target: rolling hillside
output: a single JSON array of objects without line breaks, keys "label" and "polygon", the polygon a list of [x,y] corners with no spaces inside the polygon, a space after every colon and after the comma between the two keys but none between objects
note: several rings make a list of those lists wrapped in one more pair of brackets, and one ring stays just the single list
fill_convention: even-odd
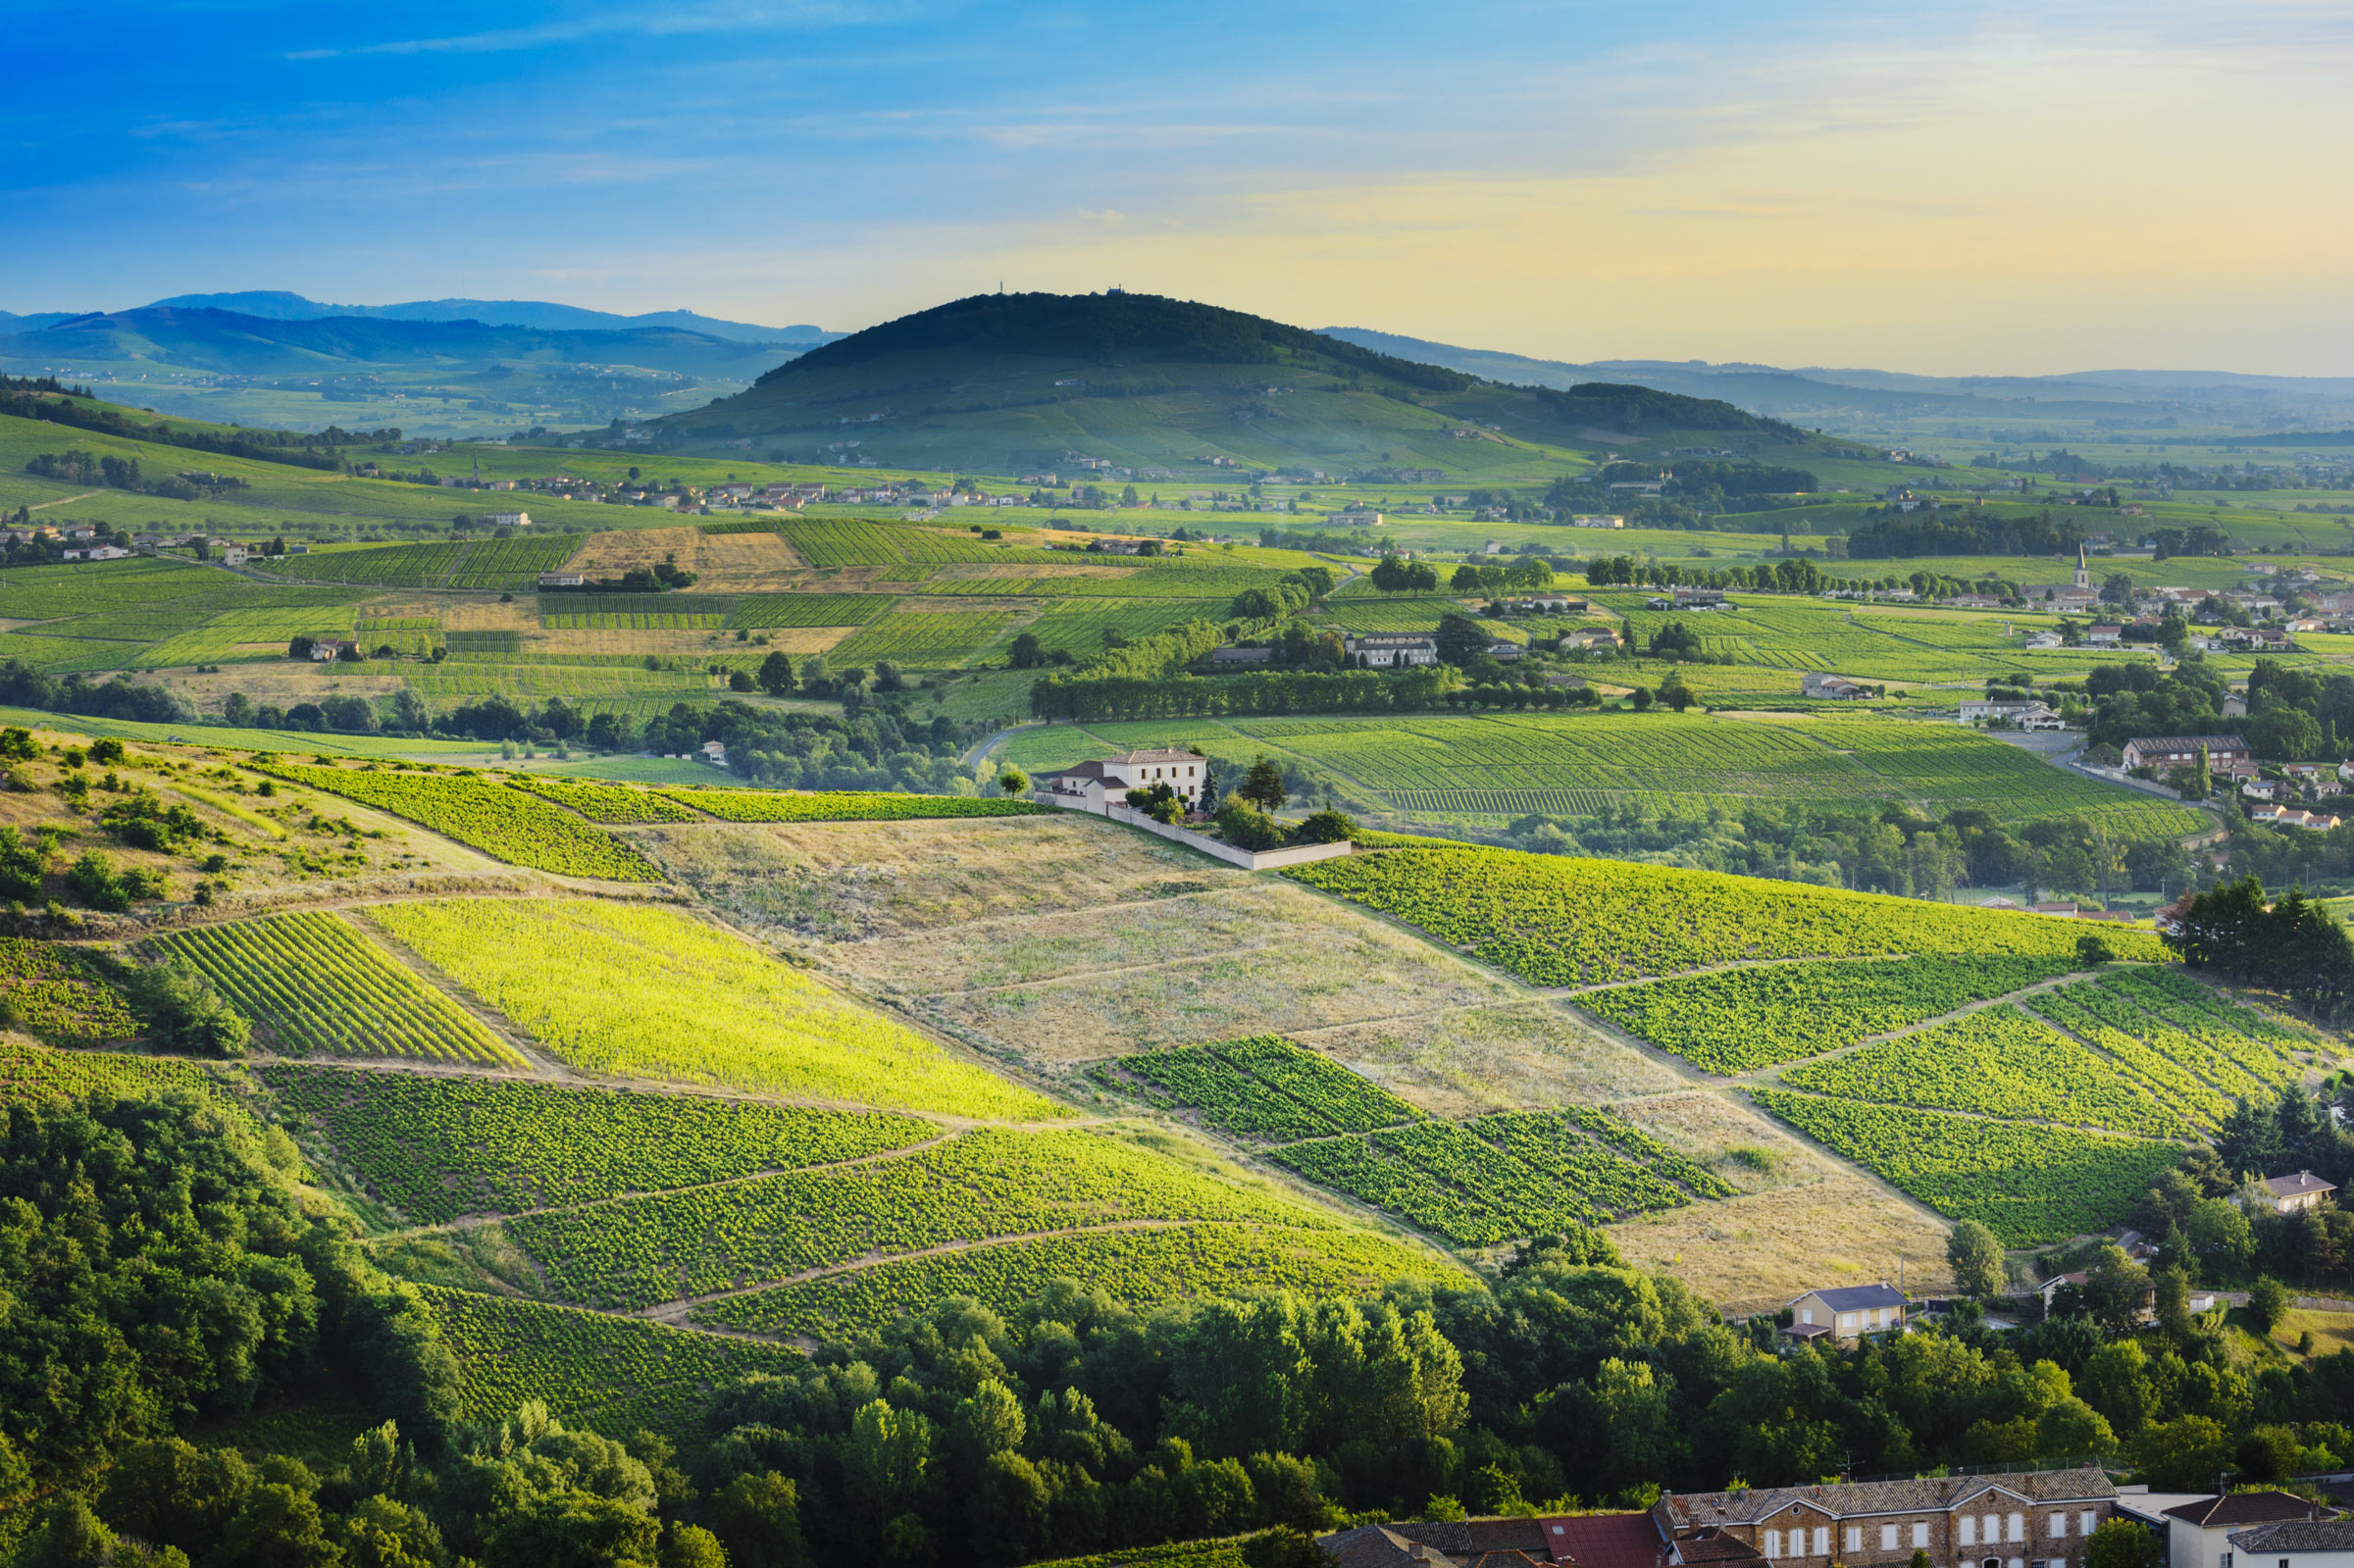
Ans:
[{"label": "rolling hillside", "polygon": [[756,438],[809,456],[961,470],[1048,469],[1081,456],[1180,479],[1214,480],[1229,466],[1528,481],[1577,470],[1622,446],[1668,449],[1684,438],[1772,463],[1822,465],[1862,455],[1730,406],[1625,386],[1582,386],[1569,393],[1505,384],[1241,313],[1150,295],[977,295],[871,328],[778,367],[742,394],[664,421],[665,441],[690,452]]}]

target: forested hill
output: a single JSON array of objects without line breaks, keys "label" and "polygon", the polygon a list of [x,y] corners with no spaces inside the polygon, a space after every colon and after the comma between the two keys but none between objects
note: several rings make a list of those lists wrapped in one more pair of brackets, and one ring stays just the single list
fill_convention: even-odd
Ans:
[{"label": "forested hill", "polygon": [[1545,481],[1587,469],[1605,448],[1738,447],[1745,458],[1812,469],[1831,453],[1815,437],[1725,404],[1629,385],[1590,384],[1566,389],[1514,385],[1213,305],[1147,294],[972,295],[862,330],[773,368],[742,393],[662,421],[656,442],[676,450],[718,450],[758,439],[793,455],[832,453],[859,462],[1016,473],[1086,460],[1133,471],[1139,481],[1185,477],[1188,467],[1329,473],[1399,472],[1470,481]]},{"label": "forested hill", "polygon": [[760,385],[906,354],[952,352],[1080,359],[1108,364],[1130,359],[1197,364],[1272,365],[1368,375],[1430,390],[1459,391],[1476,384],[1478,378],[1397,357],[1242,312],[1158,296],[1136,294],[1070,295],[1026,293],[976,295],[894,320],[826,345],[760,378]]}]

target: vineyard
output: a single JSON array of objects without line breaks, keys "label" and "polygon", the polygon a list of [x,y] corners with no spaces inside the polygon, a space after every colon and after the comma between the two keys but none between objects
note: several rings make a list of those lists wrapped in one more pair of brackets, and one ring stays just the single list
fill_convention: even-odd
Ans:
[{"label": "vineyard", "polygon": [[1414,1251],[1367,1234],[1207,1222],[990,1243],[917,1258],[878,1263],[705,1304],[693,1310],[693,1320],[733,1331],[839,1340],[887,1327],[896,1318],[949,1295],[970,1295],[999,1313],[1037,1296],[1057,1279],[1080,1280],[1134,1307],[1150,1307],[1181,1296],[1281,1289],[1316,1293],[1371,1290],[1401,1279],[1451,1280],[1453,1273]]},{"label": "vineyard", "polygon": [[749,595],[739,598],[726,623],[729,629],[754,630],[780,628],[860,626],[886,613],[895,600],[887,595],[831,593],[778,593]]},{"label": "vineyard", "polygon": [[23,937],[0,936],[0,1010],[14,1027],[47,1038],[90,1042],[129,1037],[140,1033],[139,1025],[91,954],[74,947]]},{"label": "vineyard", "polygon": [[[2029,754],[1970,730],[1875,717],[1723,717],[1661,712],[1349,719],[1238,720],[1235,729],[1340,772],[1407,812],[1589,815],[1613,802],[1642,801],[1663,810],[1689,812],[1765,800],[1827,807],[1874,801],[1924,805],[1935,814],[1963,807],[1985,809],[2008,823],[2073,814],[2091,815],[2124,837],[2176,835],[2200,830],[2201,814],[2056,770]],[[1687,678],[1699,684],[1717,667],[1703,666]]]},{"label": "vineyard", "polygon": [[258,1070],[283,1112],[330,1143],[380,1198],[419,1224],[444,1223],[471,1214],[511,1213],[868,1157],[937,1137],[933,1124],[891,1114],[780,1106],[703,1096],[627,1092],[491,1077],[435,1077],[272,1063]]},{"label": "vineyard", "polygon": [[891,792],[836,791],[805,792],[668,787],[659,793],[691,804],[700,813],[734,822],[877,821],[1053,814],[1055,808],[1029,801],[1004,798],[942,796]]},{"label": "vineyard", "polygon": [[[2165,970],[2116,972],[2032,996],[2025,1004],[2042,1017],[2106,1053],[2128,1075],[2201,1124],[2217,1123],[2240,1097],[2264,1097],[2301,1077],[2302,1068],[2284,1052],[2316,1043],[2251,1008],[2228,1003],[2186,977]],[[2185,995],[2177,988],[2188,986],[2204,995]]]},{"label": "vineyard", "polygon": [[892,612],[863,625],[827,656],[836,665],[869,664],[881,658],[924,668],[961,666],[1008,633],[1014,618],[1008,610]]},{"label": "vineyard", "polygon": [[2159,1173],[2176,1163],[2180,1145],[2057,1128],[1830,1099],[1761,1087],[1751,1092],[1760,1106],[1849,1159],[1857,1161],[1950,1218],[1979,1220],[2010,1246],[2026,1246],[2094,1232],[2115,1224]]},{"label": "vineyard", "polygon": [[[1281,874],[1398,918],[1537,986],[1587,986],[1657,976],[1746,959],[1919,954],[2018,956],[2056,959],[2073,954],[2078,930],[2062,921],[1672,868],[1478,848],[1433,848],[1356,855],[1291,868]],[[2114,928],[2103,935],[2123,957],[2162,959],[2165,951],[2154,936]]]},{"label": "vineyard", "polygon": [[1212,1044],[1160,1050],[1121,1058],[1115,1069],[1144,1083],[1154,1099],[1196,1110],[1204,1126],[1275,1143],[1378,1129],[1419,1119],[1423,1113],[1331,1060],[1274,1037],[1257,1037]]},{"label": "vineyard", "polygon": [[217,615],[200,626],[151,644],[131,661],[133,667],[162,668],[207,663],[284,659],[291,639],[299,634],[333,640],[354,634],[354,611],[349,604],[309,609],[235,610]]},{"label": "vineyard", "polygon": [[[1510,1155],[1486,1139],[1451,1123],[1432,1121],[1364,1136],[1300,1143],[1274,1151],[1271,1157],[1314,1183],[1399,1216],[1418,1228],[1463,1246],[1490,1246],[1511,1239],[1599,1224],[1611,1216],[1607,1199],[1627,1190],[1627,1180],[1647,1177],[1639,1166],[1599,1153],[1577,1161],[1531,1163],[1519,1149]],[[1667,1206],[1689,1200],[1663,1184],[1656,1184],[1661,1202],[1646,1206]]]},{"label": "vineyard", "polygon": [[545,797],[599,824],[639,824],[699,821],[701,815],[660,793],[631,785],[597,781],[517,773],[508,779],[509,784]]},{"label": "vineyard", "polygon": [[2180,1138],[2186,1131],[2175,1113],[2086,1046],[2009,1007],[2000,1004],[1842,1056],[1799,1065],[1780,1075],[1790,1087],[1849,1098],[1979,1113],[1986,1116],[2099,1128],[2162,1138]]},{"label": "vineyard", "polygon": [[1921,1022],[1972,1002],[2005,995],[2078,967],[2073,954],[2049,956],[1921,957],[1880,960],[1838,960],[1766,965],[1588,992],[1578,998],[1578,1006],[1713,1073],[1735,1075],[1831,1050]]},{"label": "vineyard", "polygon": [[554,873],[618,882],[654,882],[660,877],[634,848],[583,823],[578,817],[526,793],[473,777],[414,774],[257,761],[247,765],[281,779],[318,788],[407,819],[504,861]]},{"label": "vineyard", "polygon": [[884,1107],[938,1110],[972,1117],[1040,1118],[1061,1114],[1050,1102],[953,1056],[903,1026],[860,1006],[729,933],[671,907],[585,900],[425,900],[372,906],[374,920],[461,985],[489,1002],[577,1069],[595,1074],[706,1085]]},{"label": "vineyard", "polygon": [[565,534],[447,543],[389,545],[344,550],[316,551],[249,563],[249,569],[295,581],[402,587],[460,588],[518,591],[535,585],[537,574],[561,567],[578,548],[579,540]]},{"label": "vineyard", "polygon": [[581,1304],[627,1310],[756,1285],[867,1257],[1036,1233],[1158,1220],[1218,1220],[1325,1230],[1329,1223],[1300,1206],[1199,1176],[1173,1160],[1090,1133],[979,1130],[938,1144],[857,1165],[797,1172],[641,1197],[579,1210],[536,1213],[505,1222],[505,1231],[536,1261],[553,1291]]},{"label": "vineyard", "polygon": [[240,1012],[267,1029],[275,1048],[284,1054],[362,1054],[521,1067],[525,1059],[485,1026],[365,938],[344,920],[333,914],[304,912],[159,935],[152,942],[160,952],[186,959],[201,971]]},{"label": "vineyard", "polygon": [[80,1049],[60,1049],[0,1039],[0,1111],[9,1105],[74,1098],[100,1092],[128,1097],[152,1095],[166,1089],[188,1088],[211,1093],[219,1083],[204,1067],[173,1059]]},{"label": "vineyard", "polygon": [[459,1419],[487,1425],[511,1418],[525,1400],[539,1400],[559,1422],[626,1440],[641,1429],[685,1439],[707,1392],[750,1374],[793,1372],[804,1363],[798,1354],[782,1346],[704,1334],[638,1319],[609,1317],[541,1303],[419,1286],[440,1330],[441,1340],[459,1363]]}]

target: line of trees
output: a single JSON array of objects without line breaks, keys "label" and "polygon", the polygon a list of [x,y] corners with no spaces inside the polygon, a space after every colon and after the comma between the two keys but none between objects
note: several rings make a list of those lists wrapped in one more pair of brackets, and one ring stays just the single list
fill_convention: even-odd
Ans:
[{"label": "line of trees", "polygon": [[1294,713],[1360,714],[1426,711],[1439,706],[1459,678],[1452,668],[1426,665],[1398,672],[1271,670],[1216,677],[1045,679],[1031,686],[1031,711],[1038,719],[1081,722],[1153,718],[1276,715]]},{"label": "line of trees", "polygon": [[2279,990],[2328,1020],[2346,1016],[2354,1000],[2354,938],[2330,911],[2294,890],[2269,902],[2262,884],[2251,876],[2220,887],[2190,894],[2158,914],[2161,938],[2192,968],[2215,970],[2237,982]]},{"label": "line of trees", "polygon": [[333,427],[315,433],[269,430],[241,430],[232,437],[135,421],[113,408],[69,397],[7,390],[0,392],[0,415],[34,420],[155,444],[234,457],[333,471],[346,467],[340,447],[400,440],[402,431],[394,428],[374,431],[349,431]]}]

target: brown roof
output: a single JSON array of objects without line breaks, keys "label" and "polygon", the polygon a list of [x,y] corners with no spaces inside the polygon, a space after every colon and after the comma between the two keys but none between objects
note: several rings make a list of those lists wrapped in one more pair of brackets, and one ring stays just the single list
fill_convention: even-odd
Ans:
[{"label": "brown roof", "polygon": [[1505,1552],[1525,1552],[1541,1557],[1547,1556],[1546,1535],[1538,1520],[1529,1517],[1510,1516],[1464,1520],[1394,1523],[1387,1528],[1409,1541],[1424,1543],[1458,1559]]},{"label": "brown roof", "polygon": [[2267,1179],[2263,1185],[2275,1197],[2285,1197],[2331,1191],[2335,1189],[2335,1186],[2306,1171],[2301,1171],[2297,1175]]},{"label": "brown roof", "polygon": [[[1449,1562],[1472,1564],[1472,1568],[1527,1568],[1550,1560],[1540,1521],[1525,1516],[1453,1521],[1398,1522],[1385,1526],[1369,1525],[1317,1538],[1318,1548],[1332,1568],[1408,1568],[1408,1564],[1427,1563],[1442,1568]],[[1654,1568],[1648,1560],[1641,1568]]]},{"label": "brown roof", "polygon": [[2116,1497],[2117,1489],[2097,1466],[2063,1470],[1685,1494],[1663,1493],[1653,1514],[1678,1533],[1699,1526],[1754,1523],[1798,1502],[1840,1516],[1948,1509],[1987,1491],[2000,1490],[2033,1502]]},{"label": "brown roof", "polygon": [[1679,1559],[1686,1564],[1721,1563],[1763,1561],[1763,1553],[1746,1542],[1711,1525],[1675,1542],[1675,1550]]},{"label": "brown roof", "polygon": [[2231,1493],[2167,1509],[2167,1515],[2202,1528],[2237,1526],[2319,1518],[2329,1512],[2324,1505],[2279,1491]]},{"label": "brown roof", "polygon": [[1189,751],[1170,748],[1155,748],[1119,753],[1106,761],[1127,764],[1172,763],[1192,762],[1202,760]]},{"label": "brown roof", "polygon": [[1657,1568],[1665,1551],[1656,1524],[1646,1512],[1609,1513],[1546,1517],[1540,1520],[1552,1557],[1558,1562],[1573,1562],[1577,1568]]}]

